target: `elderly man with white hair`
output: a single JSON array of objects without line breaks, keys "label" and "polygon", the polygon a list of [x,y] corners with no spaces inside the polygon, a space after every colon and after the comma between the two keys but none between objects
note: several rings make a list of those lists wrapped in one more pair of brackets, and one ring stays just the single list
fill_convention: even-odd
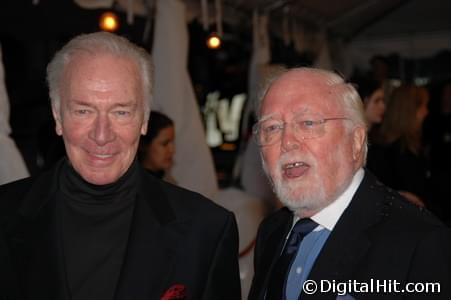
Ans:
[{"label": "elderly man with white hair", "polygon": [[[288,299],[451,299],[451,232],[427,211],[408,202],[397,193],[383,185],[364,168],[367,149],[367,128],[360,99],[353,86],[334,73],[314,68],[295,68],[287,71],[272,81],[262,99],[258,121],[254,127],[254,135],[259,145],[265,169],[279,198],[285,207],[265,219],[260,225],[255,252],[255,274],[248,299],[282,300]],[[430,287],[422,289],[428,282]]]},{"label": "elderly man with white hair", "polygon": [[118,299],[240,299],[240,286],[238,264],[238,238],[234,215],[198,194],[174,186],[155,178],[139,165],[136,158],[140,135],[146,133],[152,95],[152,70],[150,56],[145,50],[114,34],[99,32],[75,37],[56,54],[47,69],[50,95],[57,134],[63,137],[67,156],[47,172],[39,176],[11,183],[0,187],[0,299],[81,299],[85,300]]}]

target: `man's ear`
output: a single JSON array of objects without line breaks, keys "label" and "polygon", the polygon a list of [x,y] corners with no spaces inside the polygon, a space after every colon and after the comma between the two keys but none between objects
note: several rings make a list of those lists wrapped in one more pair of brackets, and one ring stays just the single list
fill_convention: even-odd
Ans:
[{"label": "man's ear", "polygon": [[353,160],[356,161],[362,158],[365,145],[366,141],[366,130],[363,126],[358,126],[354,128],[353,133],[353,148],[352,146],[353,151],[352,156],[353,154]]},{"label": "man's ear", "polygon": [[62,136],[62,129],[61,114],[61,110],[56,108],[53,104],[52,106],[52,114],[55,121],[55,132],[56,130],[57,135]]},{"label": "man's ear", "polygon": [[147,121],[143,121],[143,122],[141,126],[141,135],[145,135],[147,133],[148,127],[148,123]]}]

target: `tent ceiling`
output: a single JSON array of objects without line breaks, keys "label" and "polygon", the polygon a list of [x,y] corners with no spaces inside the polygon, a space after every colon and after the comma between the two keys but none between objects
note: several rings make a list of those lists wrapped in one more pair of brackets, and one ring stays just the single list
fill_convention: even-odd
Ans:
[{"label": "tent ceiling", "polygon": [[[435,32],[451,32],[451,19],[448,14],[451,10],[451,0],[342,0],[338,1],[324,0],[220,0],[223,4],[224,20],[234,23],[240,29],[251,33],[252,12],[256,10],[262,13],[268,13],[270,17],[270,28],[275,34],[280,33],[281,29],[280,24],[284,18],[321,29],[326,29],[333,35],[341,37],[348,41],[404,35],[411,35]],[[12,1],[0,1],[0,31],[7,32],[20,31],[24,32],[32,30],[36,32],[64,30],[78,31],[76,25],[86,31],[86,16],[95,16],[93,13],[76,5],[74,0],[55,0],[37,1],[38,5],[32,5],[33,0],[16,0]],[[134,7],[148,7],[157,0],[102,0],[76,0],[83,2],[102,2],[115,3],[112,7],[124,10],[128,3],[134,3]],[[184,0],[191,11],[190,15],[199,15],[201,0]],[[215,0],[207,0],[210,7],[210,17],[213,17]],[[144,14],[150,10],[142,9]],[[59,23],[63,26],[54,26]],[[139,3],[148,5],[136,5]]]},{"label": "tent ceiling", "polygon": [[[451,19],[448,14],[451,10],[451,1],[447,0],[370,0],[366,1],[356,0],[343,0],[337,1],[321,0],[223,0],[224,6],[234,7],[237,11],[250,13],[255,9],[261,12],[269,13],[272,21],[277,22],[288,16],[294,19],[328,29],[330,33],[340,36],[348,40],[372,37],[393,36],[404,34],[411,34],[444,31],[451,31]],[[191,1],[201,2],[199,0],[186,0]]]}]

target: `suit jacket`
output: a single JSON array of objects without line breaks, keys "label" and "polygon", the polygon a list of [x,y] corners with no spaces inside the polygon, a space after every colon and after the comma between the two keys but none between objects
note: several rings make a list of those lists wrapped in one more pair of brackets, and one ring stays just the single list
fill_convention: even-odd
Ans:
[{"label": "suit jacket", "polygon": [[[115,299],[240,299],[240,288],[238,262],[238,237],[235,219],[232,213],[220,207],[200,195],[174,186],[159,180],[147,173],[144,169],[140,169],[141,182],[134,208],[133,217],[124,259],[115,293]],[[0,187],[0,299],[71,299],[65,272],[61,246],[57,237],[61,230],[56,224],[55,176],[57,172],[56,168],[36,178],[29,178]]]},{"label": "suit jacket", "polygon": [[[402,294],[398,293],[356,293],[352,291],[346,292],[351,299],[451,299],[451,232],[430,213],[409,203],[398,194],[380,183],[367,170],[364,178],[349,205],[340,218],[323,247],[310,272],[308,280],[314,280],[319,287],[322,279],[337,283],[353,281],[370,284],[371,280],[396,280],[402,284],[410,282],[416,283],[439,282],[441,294],[423,293]],[[283,242],[291,227],[293,215],[288,209],[283,208],[263,221],[259,229],[255,253],[255,273],[250,293],[249,299],[263,299],[272,266],[282,250]],[[315,299],[339,299],[336,291],[327,293],[301,294],[302,300]],[[328,284],[324,281],[324,290],[328,290]]]}]

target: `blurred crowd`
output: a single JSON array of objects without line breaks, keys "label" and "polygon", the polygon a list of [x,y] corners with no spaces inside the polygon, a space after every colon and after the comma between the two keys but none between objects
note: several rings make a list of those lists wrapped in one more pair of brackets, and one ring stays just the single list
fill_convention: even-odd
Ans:
[{"label": "blurred crowd", "polygon": [[410,201],[418,205],[426,207],[448,224],[451,219],[451,190],[447,186],[451,179],[450,165],[451,161],[451,81],[445,81],[421,86],[407,80],[394,83],[387,78],[388,63],[381,57],[375,57],[372,62],[372,72],[363,77],[357,78],[353,80],[363,101],[368,124],[369,136],[369,149],[366,167],[378,177],[380,181],[399,192]]}]

